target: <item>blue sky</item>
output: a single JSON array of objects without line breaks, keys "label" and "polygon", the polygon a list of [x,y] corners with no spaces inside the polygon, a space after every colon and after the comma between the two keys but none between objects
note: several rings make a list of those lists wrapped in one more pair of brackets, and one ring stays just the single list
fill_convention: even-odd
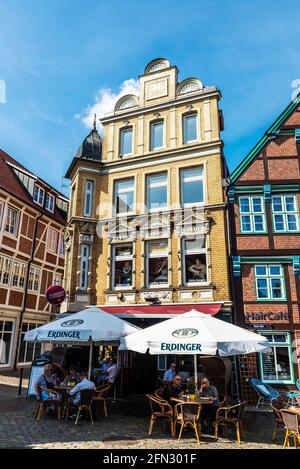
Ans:
[{"label": "blue sky", "polygon": [[0,104],[0,147],[37,174],[59,189],[61,188],[61,179],[82,140],[88,132],[84,118],[87,108],[103,97],[114,98],[124,81],[137,78],[148,62],[157,57],[165,57],[178,66],[180,80],[195,75],[206,85],[218,85],[223,97],[220,106],[223,110],[225,119],[225,130],[222,135],[225,142],[225,154],[231,171],[238,164],[270,124],[291,100],[293,80],[300,80],[299,44],[300,40],[300,1],[264,0],[230,0],[154,0],[149,1],[123,0],[8,0],[0,0],[0,79],[6,82],[6,104]]}]

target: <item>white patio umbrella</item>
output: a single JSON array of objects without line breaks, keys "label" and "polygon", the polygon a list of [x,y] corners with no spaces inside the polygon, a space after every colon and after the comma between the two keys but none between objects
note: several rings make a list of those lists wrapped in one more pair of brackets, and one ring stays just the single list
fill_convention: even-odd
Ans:
[{"label": "white patio umbrella", "polygon": [[31,330],[25,333],[24,341],[33,342],[45,342],[90,344],[89,369],[89,376],[91,371],[92,349],[92,343],[101,344],[118,345],[120,337],[136,332],[139,328],[130,324],[123,320],[96,307],[91,307],[78,312]]},{"label": "white patio umbrella", "polygon": [[188,312],[136,332],[121,339],[120,344],[120,350],[131,350],[145,354],[148,349],[150,354],[189,354],[194,355],[194,361],[195,383],[197,383],[197,355],[212,355],[229,356],[234,355],[268,351],[270,348],[268,340],[260,335],[246,330],[237,326],[215,318],[211,315],[202,313],[194,310]]}]

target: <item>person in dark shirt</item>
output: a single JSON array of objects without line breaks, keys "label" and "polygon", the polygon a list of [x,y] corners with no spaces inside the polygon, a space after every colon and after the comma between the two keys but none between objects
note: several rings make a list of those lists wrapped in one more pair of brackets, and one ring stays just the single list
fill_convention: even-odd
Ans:
[{"label": "person in dark shirt", "polygon": [[203,404],[201,410],[200,416],[202,428],[204,431],[208,431],[208,433],[212,433],[214,429],[213,428],[213,423],[216,418],[216,413],[220,403],[219,399],[218,392],[215,386],[210,385],[209,381],[207,377],[203,377],[200,388],[199,392],[199,396],[204,397],[211,397],[214,401],[210,404]]},{"label": "person in dark shirt", "polygon": [[163,398],[168,401],[173,397],[179,397],[184,391],[184,389],[181,382],[181,378],[179,375],[175,375],[173,379],[172,383],[168,384],[165,385],[163,392]]}]

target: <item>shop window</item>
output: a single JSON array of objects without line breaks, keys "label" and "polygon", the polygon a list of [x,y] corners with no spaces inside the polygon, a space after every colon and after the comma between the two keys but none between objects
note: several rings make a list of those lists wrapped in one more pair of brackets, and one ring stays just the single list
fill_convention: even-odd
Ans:
[{"label": "shop window", "polygon": [[15,236],[17,235],[18,227],[18,216],[19,212],[15,209],[9,206],[8,205],[7,212],[5,226],[5,230],[6,232]]},{"label": "shop window", "polygon": [[246,197],[239,197],[240,224],[241,233],[265,233],[266,231],[265,207],[263,197],[259,196],[248,196]]},{"label": "shop window", "polygon": [[49,211],[53,213],[55,208],[55,197],[51,194],[47,193],[46,196],[45,204],[45,208]]},{"label": "shop window", "polygon": [[33,197],[34,202],[41,206],[45,205],[44,204],[44,199],[45,193],[44,189],[37,185],[35,185]]},{"label": "shop window", "polygon": [[88,245],[82,245],[81,250],[80,272],[80,279],[79,286],[80,290],[86,290],[88,286],[88,278],[89,264],[89,260],[90,246]]},{"label": "shop window", "polygon": [[11,321],[0,321],[0,366],[5,366],[10,365],[10,361],[13,339],[13,324],[15,324]]},{"label": "shop window", "polygon": [[116,211],[116,215],[132,213],[134,208],[134,180],[132,177],[131,179],[121,180],[115,182],[115,198],[114,196]]},{"label": "shop window", "polygon": [[113,288],[126,287],[124,288],[132,287],[132,278],[133,262],[133,258],[132,245],[128,244],[124,245],[113,246],[113,274],[112,278]]},{"label": "shop window", "polygon": [[168,240],[159,240],[157,241],[148,241],[146,245],[146,266],[147,282],[147,286],[168,286]]},{"label": "shop window", "polygon": [[192,239],[182,239],[182,250],[183,272],[183,281],[185,285],[191,285],[207,281],[207,256],[205,236]]},{"label": "shop window", "polygon": [[195,167],[181,170],[181,205],[184,207],[189,207],[196,206],[204,202],[204,190],[203,171],[203,167]]},{"label": "shop window", "polygon": [[26,265],[25,263],[17,261],[13,261],[12,272],[11,281],[11,285],[12,287],[23,288],[24,286],[25,281]]},{"label": "shop window", "polygon": [[150,150],[152,150],[159,149],[163,147],[163,133],[164,125],[163,121],[158,121],[160,122],[155,122],[151,123],[150,128]]},{"label": "shop window", "polygon": [[283,269],[281,265],[271,265],[255,265],[255,278],[256,296],[257,300],[264,301],[272,301],[285,300],[285,296],[284,275]]},{"label": "shop window", "polygon": [[262,381],[269,383],[294,383],[292,353],[290,333],[286,332],[280,332],[276,333],[270,332],[260,332],[260,334],[266,337],[269,341],[271,349],[269,352],[259,354],[260,368],[260,373]]},{"label": "shop window", "polygon": [[7,258],[2,256],[0,256],[0,285],[8,285],[10,284],[10,280],[12,263],[12,259]]},{"label": "shop window", "polygon": [[31,266],[30,268],[28,282],[28,289],[32,291],[37,292],[39,288],[40,274],[40,268],[39,268],[35,266]]},{"label": "shop window", "polygon": [[120,130],[120,154],[121,156],[125,156],[131,154],[132,154],[133,131],[133,130],[132,126],[128,128]]},{"label": "shop window", "polygon": [[47,250],[52,253],[55,253],[56,255],[57,250],[58,234],[59,233],[55,230],[51,228],[48,228],[47,246]]},{"label": "shop window", "polygon": [[272,196],[272,207],[273,225],[276,232],[299,232],[299,215],[296,196],[294,195],[281,195],[279,196]]},{"label": "shop window", "polygon": [[23,323],[22,325],[20,347],[18,360],[18,364],[26,364],[31,363],[37,356],[41,355],[42,347],[42,343],[26,342],[24,341],[25,333],[30,330],[34,329],[40,326],[42,324],[30,323]]},{"label": "shop window", "polygon": [[146,182],[147,200],[147,206],[148,210],[152,211],[159,210],[168,206],[168,201],[167,188],[168,180],[167,173],[162,173],[160,174],[155,174],[147,176]]},{"label": "shop window", "polygon": [[197,113],[193,113],[193,114],[184,115],[183,118],[183,142],[184,144],[193,142],[197,140],[198,139],[197,132]]},{"label": "shop window", "polygon": [[94,186],[94,182],[90,180],[87,180],[85,184],[85,190],[84,209],[84,216],[89,217],[93,216],[92,215],[93,194]]}]

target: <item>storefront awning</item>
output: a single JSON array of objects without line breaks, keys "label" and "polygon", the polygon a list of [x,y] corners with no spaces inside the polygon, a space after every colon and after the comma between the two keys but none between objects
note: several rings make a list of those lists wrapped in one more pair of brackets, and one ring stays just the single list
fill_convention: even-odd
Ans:
[{"label": "storefront awning", "polygon": [[99,306],[103,311],[125,318],[131,318],[135,317],[144,318],[168,318],[180,314],[185,313],[193,309],[203,313],[208,314],[213,316],[217,314],[223,303],[200,303],[198,304],[179,304],[157,305],[139,305],[109,306],[103,305]]}]

